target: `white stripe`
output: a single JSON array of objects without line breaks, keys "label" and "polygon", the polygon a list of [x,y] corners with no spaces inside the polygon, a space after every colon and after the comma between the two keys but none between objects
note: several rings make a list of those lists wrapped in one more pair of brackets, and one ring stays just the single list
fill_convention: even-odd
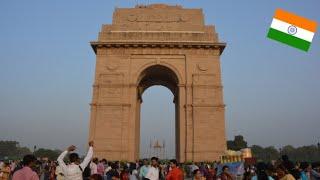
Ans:
[{"label": "white stripe", "polygon": [[[271,24],[271,28],[278,30],[287,34],[289,34],[288,31],[288,27],[292,26],[291,25],[291,24],[285,22],[277,19],[275,18],[273,18],[273,20]],[[312,41],[314,34],[313,32],[309,31],[299,27],[295,26],[297,29],[297,33],[292,36],[294,36],[298,38],[303,39],[310,42]]]}]

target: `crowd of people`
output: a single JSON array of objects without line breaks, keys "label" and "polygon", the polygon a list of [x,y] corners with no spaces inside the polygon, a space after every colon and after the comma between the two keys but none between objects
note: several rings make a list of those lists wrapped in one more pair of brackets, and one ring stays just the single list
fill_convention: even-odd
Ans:
[{"label": "crowd of people", "polygon": [[217,163],[201,163],[179,164],[174,158],[169,161],[160,163],[157,157],[127,163],[116,161],[111,162],[104,159],[93,158],[93,142],[89,142],[89,149],[86,156],[82,161],[77,153],[74,153],[76,146],[70,146],[60,155],[56,161],[40,161],[33,155],[26,155],[21,162],[17,161],[7,162],[0,162],[0,180],[53,180],[180,180],[184,179],[203,180],[232,180],[236,179],[253,180],[293,180],[297,179],[306,180],[320,180],[320,166],[316,164],[312,165],[306,162],[293,164],[286,155],[282,156],[282,159],[272,164],[266,164],[262,162],[245,167],[243,174],[231,174],[228,166]]},{"label": "crowd of people", "polygon": [[287,155],[283,155],[280,160],[279,160],[273,164],[270,163],[268,164],[261,162],[260,162],[254,165],[256,166],[247,167],[242,177],[243,177],[244,180],[252,179],[250,180],[258,180],[262,179],[269,180],[293,180],[297,179],[306,180],[320,180],[320,164],[318,163],[314,163],[313,165],[307,162],[300,162],[294,163],[290,161]]}]

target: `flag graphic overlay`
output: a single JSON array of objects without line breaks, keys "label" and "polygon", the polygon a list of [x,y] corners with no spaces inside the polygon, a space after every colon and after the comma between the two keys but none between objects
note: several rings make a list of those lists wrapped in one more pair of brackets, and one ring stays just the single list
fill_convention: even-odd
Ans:
[{"label": "flag graphic overlay", "polygon": [[272,21],[271,26],[269,29],[267,37],[274,40],[281,42],[288,45],[299,49],[307,52],[309,50],[315,31],[316,33],[317,24],[315,21],[302,17],[287,11],[280,9],[275,10],[275,15]]}]

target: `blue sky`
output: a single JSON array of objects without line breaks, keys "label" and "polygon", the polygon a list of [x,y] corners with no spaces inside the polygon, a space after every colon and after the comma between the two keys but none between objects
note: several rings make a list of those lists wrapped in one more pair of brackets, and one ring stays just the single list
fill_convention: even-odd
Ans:
[{"label": "blue sky", "polygon": [[[284,45],[266,38],[267,31],[276,8],[281,8],[320,22],[320,0],[266,0],[262,1],[246,0],[241,1],[187,0],[158,1],[152,0],[67,0],[31,0],[27,1],[9,0],[1,0],[0,6],[0,139],[17,140],[23,145],[53,148],[64,148],[72,142],[83,150],[87,141],[89,117],[89,104],[91,100],[93,79],[95,64],[95,55],[89,45],[90,41],[96,40],[102,24],[111,24],[114,7],[133,7],[137,4],[158,3],[180,4],[186,8],[203,8],[206,24],[215,25],[221,41],[227,42],[227,47],[221,57],[224,98],[226,106],[226,119],[227,135],[229,139],[238,134],[244,135],[249,144],[270,145],[279,146],[289,144],[296,146],[314,144],[320,141],[320,80],[320,43],[319,30],[315,35],[310,49],[307,53]],[[171,134],[174,116],[171,92],[165,88],[154,87],[145,91],[142,113],[142,128],[150,130],[141,133],[153,137],[150,133],[156,130],[146,121],[150,119],[155,122],[159,121],[153,113],[166,114],[162,119],[167,126],[163,126],[158,136],[165,139],[172,152],[173,146],[172,136],[164,134]],[[170,108],[162,108],[160,112],[155,109],[164,105]]]}]

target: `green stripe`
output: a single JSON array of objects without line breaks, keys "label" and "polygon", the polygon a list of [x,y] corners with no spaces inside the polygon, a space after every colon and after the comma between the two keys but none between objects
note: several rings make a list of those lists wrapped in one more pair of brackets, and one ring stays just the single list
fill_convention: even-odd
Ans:
[{"label": "green stripe", "polygon": [[279,41],[286,44],[299,49],[307,52],[311,44],[311,43],[307,41],[293,36],[282,32],[272,28],[270,28],[268,33],[267,37],[277,41]]}]

